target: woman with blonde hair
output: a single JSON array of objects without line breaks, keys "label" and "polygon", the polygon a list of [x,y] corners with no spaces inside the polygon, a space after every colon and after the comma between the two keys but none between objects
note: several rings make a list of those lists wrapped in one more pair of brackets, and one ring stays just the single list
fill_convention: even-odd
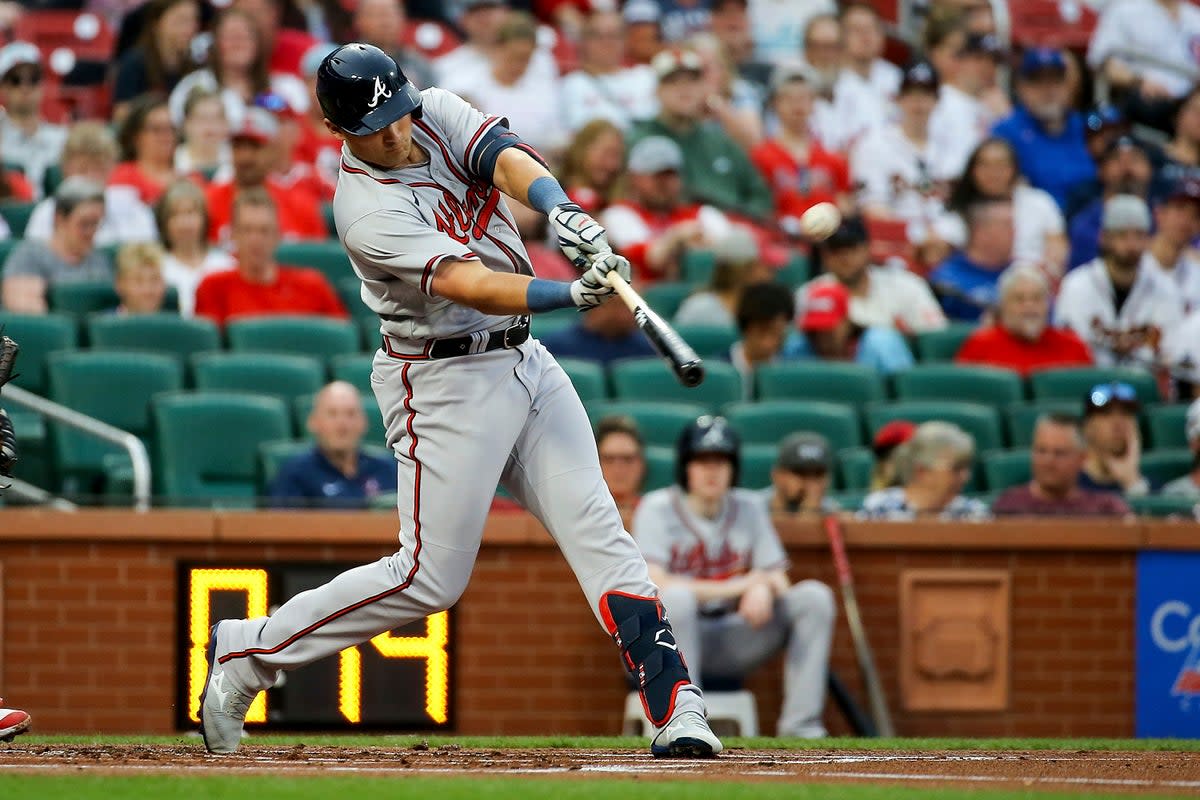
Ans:
[{"label": "woman with blonde hair", "polygon": [[559,177],[563,188],[571,199],[593,215],[602,211],[620,195],[625,165],[624,137],[619,127],[606,119],[596,119],[584,125],[574,136],[565,151]]},{"label": "woman with blonde hair", "polygon": [[155,207],[155,220],[166,251],[163,261],[163,275],[167,285],[176,289],[181,316],[189,317],[194,315],[196,290],[203,278],[212,273],[231,269],[234,265],[233,259],[226,253],[210,246],[207,237],[209,223],[206,199],[203,190],[191,180],[180,179],[168,187]]}]

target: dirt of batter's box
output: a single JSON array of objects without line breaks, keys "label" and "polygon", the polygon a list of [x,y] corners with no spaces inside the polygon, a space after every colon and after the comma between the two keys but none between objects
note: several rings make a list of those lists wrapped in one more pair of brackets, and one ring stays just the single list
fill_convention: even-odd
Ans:
[{"label": "dirt of batter's box", "polygon": [[585,779],[693,779],[739,781],[877,782],[904,785],[959,785],[977,788],[1037,789],[1200,795],[1200,759],[1194,754],[1170,752],[1042,751],[970,751],[728,750],[718,758],[706,760],[655,759],[643,750],[515,749],[468,749],[455,744],[395,749],[257,745],[250,741],[232,756],[207,755],[200,744],[114,746],[15,744],[0,748],[0,775],[7,771],[88,770],[118,774],[165,772],[237,772],[267,774],[301,774],[327,772],[394,775],[424,771],[468,775],[559,775]]}]

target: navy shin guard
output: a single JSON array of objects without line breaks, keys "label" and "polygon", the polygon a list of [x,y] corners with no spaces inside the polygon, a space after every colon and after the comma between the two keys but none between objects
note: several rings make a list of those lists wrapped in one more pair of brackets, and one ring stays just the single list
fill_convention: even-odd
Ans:
[{"label": "navy shin guard", "polygon": [[637,681],[644,709],[649,720],[656,726],[663,726],[673,716],[678,690],[691,682],[682,656],[679,652],[663,606],[657,599],[612,591],[605,593],[600,599],[600,611],[606,627],[621,651],[626,668]]}]

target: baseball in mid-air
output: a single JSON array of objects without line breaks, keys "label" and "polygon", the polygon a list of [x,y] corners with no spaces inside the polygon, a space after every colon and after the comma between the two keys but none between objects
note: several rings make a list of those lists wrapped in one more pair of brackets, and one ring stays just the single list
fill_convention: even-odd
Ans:
[{"label": "baseball in mid-air", "polygon": [[829,237],[837,229],[841,222],[841,213],[834,204],[827,202],[821,202],[808,209],[800,218],[801,231],[808,237],[815,240],[823,240]]}]

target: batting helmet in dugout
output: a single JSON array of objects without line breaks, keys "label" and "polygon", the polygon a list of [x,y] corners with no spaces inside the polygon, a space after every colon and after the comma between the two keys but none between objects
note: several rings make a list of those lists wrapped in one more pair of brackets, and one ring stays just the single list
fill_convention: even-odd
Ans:
[{"label": "batting helmet in dugout", "polygon": [[686,490],[688,489],[687,472],[687,464],[700,454],[718,454],[728,456],[733,466],[732,484],[736,486],[738,482],[740,469],[740,437],[724,417],[706,415],[699,418],[684,428],[680,435],[677,443],[676,464],[676,482]]},{"label": "batting helmet in dugout", "polygon": [[361,43],[352,43],[341,46],[324,58],[317,70],[316,94],[325,117],[337,127],[348,134],[363,135],[377,132],[408,114],[420,117],[422,100],[419,90],[404,74],[393,58],[377,47]]}]

